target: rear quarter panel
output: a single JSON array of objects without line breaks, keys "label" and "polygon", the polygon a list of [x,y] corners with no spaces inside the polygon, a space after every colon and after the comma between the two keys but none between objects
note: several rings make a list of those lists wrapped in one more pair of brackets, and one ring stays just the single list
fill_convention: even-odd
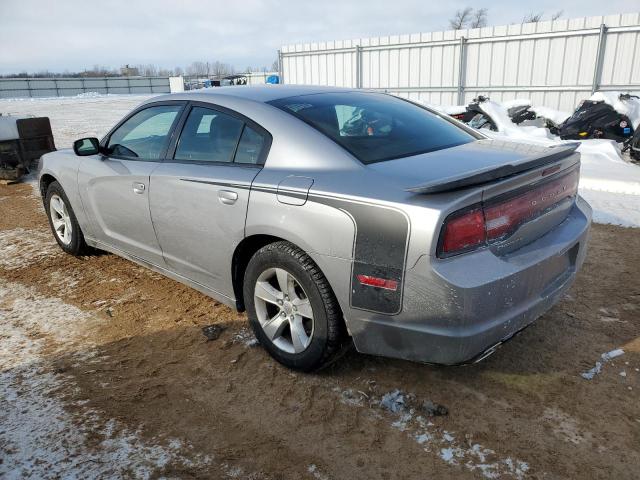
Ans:
[{"label": "rear quarter panel", "polygon": [[345,211],[307,199],[303,205],[291,205],[280,202],[274,187],[273,191],[251,190],[246,222],[246,236],[259,235],[269,235],[281,238],[294,244],[306,252],[317,264],[329,281],[344,313],[347,314],[349,307],[349,296],[352,254],[356,229],[353,220]]}]

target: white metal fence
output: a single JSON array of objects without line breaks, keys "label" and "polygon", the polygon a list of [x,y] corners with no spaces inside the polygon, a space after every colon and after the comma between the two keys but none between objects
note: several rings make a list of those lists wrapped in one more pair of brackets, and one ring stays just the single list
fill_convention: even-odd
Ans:
[{"label": "white metal fence", "polygon": [[67,96],[73,96],[88,92],[95,92],[105,94],[133,94],[156,93],[167,93],[171,92],[169,77],[107,77],[101,78],[93,77],[91,78],[16,78],[0,79],[0,98],[44,97]]},{"label": "white metal fence", "polygon": [[499,101],[517,98],[530,98],[533,103],[563,110],[572,110],[580,100],[586,98],[596,89],[640,92],[640,13],[569,19],[483,28],[291,45],[283,47],[279,52],[281,75],[285,83],[339,86],[380,90],[440,105],[465,104],[480,93]]}]

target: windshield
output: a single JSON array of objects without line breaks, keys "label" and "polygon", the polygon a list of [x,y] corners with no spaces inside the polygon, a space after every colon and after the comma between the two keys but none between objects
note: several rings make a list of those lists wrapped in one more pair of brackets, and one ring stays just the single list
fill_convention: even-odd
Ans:
[{"label": "windshield", "polygon": [[476,138],[446,119],[412,103],[390,95],[360,92],[326,93],[306,95],[275,100],[271,104],[297,117],[323,133],[347,150],[365,164],[415,155],[451,147],[471,142]]}]

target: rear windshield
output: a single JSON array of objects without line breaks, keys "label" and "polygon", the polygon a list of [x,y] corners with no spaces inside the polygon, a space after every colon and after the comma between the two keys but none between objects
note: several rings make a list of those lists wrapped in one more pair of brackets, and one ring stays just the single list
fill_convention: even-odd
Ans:
[{"label": "rear windshield", "polygon": [[323,93],[306,95],[275,100],[271,104],[297,117],[323,133],[347,150],[362,162],[366,164],[434,151],[467,143],[476,140],[473,136],[449,121],[419,106],[390,95],[359,92]]}]

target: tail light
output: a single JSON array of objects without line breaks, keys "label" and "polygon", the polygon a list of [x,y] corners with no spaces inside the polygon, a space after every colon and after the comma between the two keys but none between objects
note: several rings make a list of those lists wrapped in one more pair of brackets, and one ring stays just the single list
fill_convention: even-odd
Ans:
[{"label": "tail light", "polygon": [[470,251],[504,240],[514,233],[520,226],[552,210],[565,200],[574,197],[577,193],[579,177],[578,169],[562,176],[541,182],[460,211],[453,213],[445,220],[438,248],[438,256],[442,258]]}]

